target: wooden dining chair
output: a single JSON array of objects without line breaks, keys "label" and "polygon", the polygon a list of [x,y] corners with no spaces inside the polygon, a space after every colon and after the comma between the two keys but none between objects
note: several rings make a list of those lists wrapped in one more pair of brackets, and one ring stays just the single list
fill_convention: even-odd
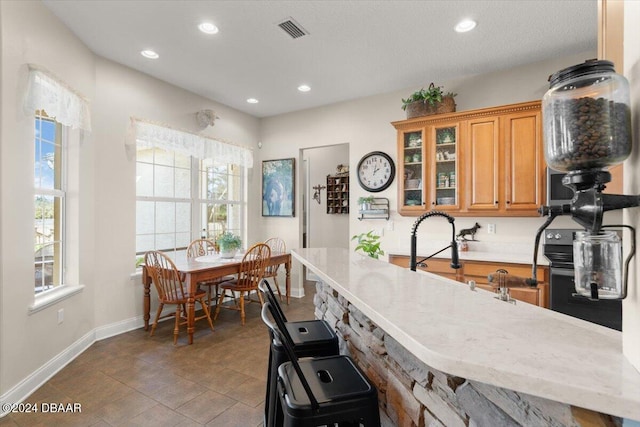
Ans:
[{"label": "wooden dining chair", "polygon": [[[208,239],[204,239],[200,238],[192,241],[188,246],[186,254],[187,260],[194,260],[199,257],[207,255],[214,254],[216,250],[216,246],[214,242]],[[212,288],[215,288],[215,296],[214,301],[218,300],[219,286],[220,282],[234,279],[234,276],[224,276],[222,277],[198,283],[198,286],[202,286],[207,288],[207,302],[209,306],[211,306],[212,296]]]},{"label": "wooden dining chair", "polygon": [[[282,253],[286,253],[286,245],[283,239],[276,237],[267,239],[264,243],[270,248],[271,254]],[[282,300],[282,295],[278,284],[277,277],[280,264],[277,264],[266,267],[264,278],[272,278],[276,289],[281,302]]]},{"label": "wooden dining chair", "polygon": [[[216,320],[222,307],[240,311],[242,325],[245,325],[245,295],[249,302],[253,301],[249,298],[249,294],[254,291],[257,293],[261,306],[263,303],[262,293],[258,291],[258,286],[264,275],[266,266],[270,258],[270,247],[263,243],[259,243],[252,246],[245,254],[241,262],[237,279],[221,282],[219,286],[221,290],[215,312],[214,320]],[[231,306],[223,306],[222,303],[227,291],[238,292],[239,296],[236,300],[235,304]]]},{"label": "wooden dining chair", "polygon": [[[174,346],[177,342],[180,324],[187,324],[185,308],[189,295],[189,291],[174,263],[168,256],[159,251],[150,251],[145,254],[145,267],[151,277],[157,291],[159,300],[159,304],[156,316],[151,329],[150,336],[153,336],[163,309],[166,304],[172,304],[176,305],[176,311],[163,317],[175,316],[174,335]],[[208,305],[205,303],[206,291],[199,289],[194,296],[195,300],[199,302],[203,309],[204,315],[195,317],[194,322],[198,320],[206,318],[212,331],[214,330]]]}]

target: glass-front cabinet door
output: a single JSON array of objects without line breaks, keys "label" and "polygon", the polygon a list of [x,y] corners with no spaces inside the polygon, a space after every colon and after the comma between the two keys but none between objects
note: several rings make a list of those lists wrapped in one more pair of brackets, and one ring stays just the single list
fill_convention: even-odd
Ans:
[{"label": "glass-front cabinet door", "polygon": [[401,155],[398,160],[402,167],[400,176],[403,180],[400,186],[402,193],[398,195],[401,199],[401,208],[408,211],[417,210],[422,210],[425,202],[425,188],[423,181],[425,169],[424,146],[424,135],[422,129],[412,131],[406,131],[399,134],[400,138],[399,142]]},{"label": "glass-front cabinet door", "polygon": [[456,124],[431,127],[431,132],[434,152],[433,157],[433,164],[431,178],[433,193],[431,204],[433,209],[442,210],[459,209],[459,187],[458,183],[459,159],[459,126]]}]

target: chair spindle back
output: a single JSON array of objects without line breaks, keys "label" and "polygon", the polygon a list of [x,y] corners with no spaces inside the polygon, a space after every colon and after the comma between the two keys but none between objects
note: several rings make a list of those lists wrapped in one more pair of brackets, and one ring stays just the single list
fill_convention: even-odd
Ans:
[{"label": "chair spindle back", "polygon": [[174,301],[186,298],[188,294],[173,261],[166,255],[159,251],[150,251],[145,254],[145,266],[148,270],[159,296],[161,301]]}]

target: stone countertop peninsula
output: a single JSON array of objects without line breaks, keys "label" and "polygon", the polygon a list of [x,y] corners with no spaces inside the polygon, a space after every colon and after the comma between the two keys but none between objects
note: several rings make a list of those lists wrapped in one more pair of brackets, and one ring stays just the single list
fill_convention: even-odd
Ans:
[{"label": "stone countertop peninsula", "polygon": [[640,374],[622,354],[622,336],[620,332],[529,304],[510,304],[496,299],[492,293],[470,289],[463,284],[428,273],[415,272],[341,248],[311,248],[292,250],[293,256],[312,271],[423,363],[448,374],[620,417],[640,420]]},{"label": "stone countertop peninsula", "polygon": [[[479,261],[499,263],[524,264],[532,264],[533,260],[534,243],[482,242],[469,240],[467,242],[469,250],[465,251],[459,251],[459,260]],[[428,256],[448,246],[450,241],[433,242],[435,241],[422,242],[418,239],[417,246],[417,255],[423,257]],[[410,256],[409,243],[409,239],[403,247],[387,249],[386,254]],[[542,266],[548,266],[549,262],[543,254],[543,246],[541,242],[538,249],[537,265]],[[435,256],[433,258],[450,258],[450,248]]]}]

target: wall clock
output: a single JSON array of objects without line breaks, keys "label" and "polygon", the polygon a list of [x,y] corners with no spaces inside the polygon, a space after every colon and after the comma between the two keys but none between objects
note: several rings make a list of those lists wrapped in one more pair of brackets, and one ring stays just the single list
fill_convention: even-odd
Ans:
[{"label": "wall clock", "polygon": [[395,165],[391,157],[386,153],[378,151],[374,151],[364,155],[357,165],[357,173],[358,181],[361,187],[370,192],[379,192],[384,190],[390,186],[394,179],[395,175]]}]

